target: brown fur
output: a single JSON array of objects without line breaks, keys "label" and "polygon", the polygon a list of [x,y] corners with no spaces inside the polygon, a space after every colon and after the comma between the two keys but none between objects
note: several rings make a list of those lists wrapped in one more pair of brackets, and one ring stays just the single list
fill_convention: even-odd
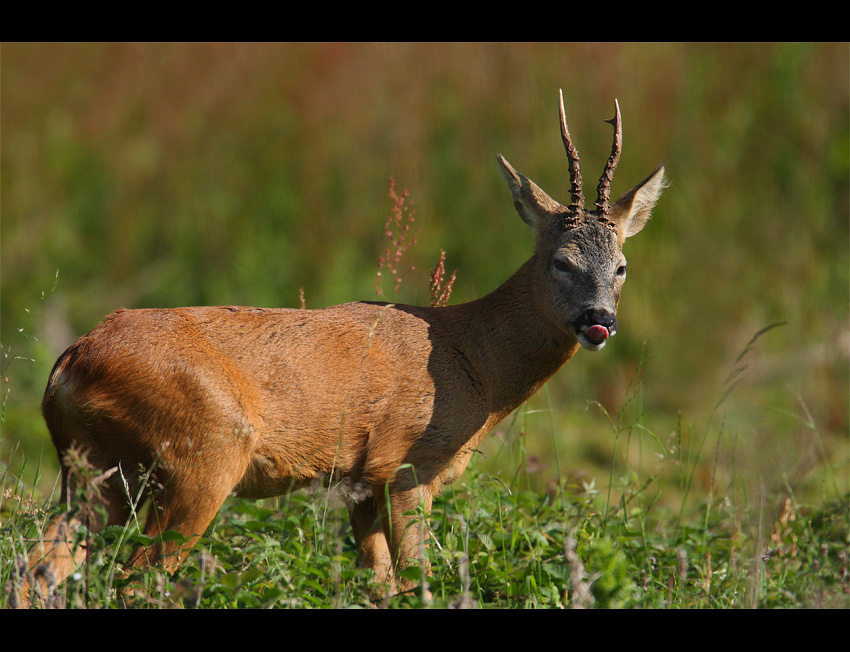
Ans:
[{"label": "brown fur", "polygon": [[[663,167],[612,205],[604,221],[590,211],[570,212],[498,157],[519,213],[535,232],[536,254],[499,288],[478,301],[436,309],[360,301],[318,310],[210,307],[116,311],[67,350],[55,364],[44,395],[43,412],[60,458],[72,445],[85,450],[98,470],[119,469],[101,487],[107,522],[88,524],[95,529],[125,522],[131,513],[122,484],[126,479],[133,494],[140,490],[145,472],[151,471],[158,490],[144,532],[153,537],[172,529],[190,538],[187,546],[163,542],[134,552],[130,565],[162,564],[173,569],[209,524],[228,495],[263,497],[280,495],[323,474],[361,482],[372,488],[372,497],[350,505],[350,517],[362,564],[375,570],[378,578],[392,583],[395,565],[417,556],[424,532],[409,529],[407,511],[422,503],[427,511],[443,485],[456,479],[487,432],[534,393],[577,351],[581,337],[575,326],[589,310],[615,312],[623,277],[622,241],[642,228],[663,186]],[[31,564],[49,563],[61,582],[83,558],[84,550],[73,559],[61,517],[48,528]],[[63,502],[70,498],[68,468],[63,465]],[[389,490],[390,506],[384,505],[385,486]]]}]

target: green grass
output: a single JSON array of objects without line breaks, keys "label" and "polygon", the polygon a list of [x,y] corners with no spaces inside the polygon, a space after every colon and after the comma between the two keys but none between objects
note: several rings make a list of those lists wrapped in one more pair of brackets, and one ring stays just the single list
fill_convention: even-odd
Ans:
[{"label": "green grass", "polygon": [[[431,522],[429,596],[420,591],[379,602],[378,606],[416,608],[474,607],[487,608],[643,607],[648,608],[848,607],[848,515],[846,497],[816,505],[798,504],[792,495],[778,514],[762,500],[744,508],[731,500],[704,501],[699,507],[705,514],[678,524],[676,515],[653,512],[650,487],[627,487],[623,501],[606,515],[596,507],[597,492],[567,486],[550,493],[510,488],[502,480],[475,470],[434,504]],[[367,572],[356,568],[354,546],[338,496],[319,490],[262,502],[230,501],[174,577],[152,570],[131,579],[136,590],[133,607],[252,608],[279,607],[326,608],[371,607]],[[115,527],[92,538],[90,564],[68,583],[60,606],[96,608],[119,607],[123,604],[115,592],[123,583],[110,577],[108,570],[138,539]],[[6,497],[3,504],[2,581],[7,588],[13,579],[10,562],[42,521],[31,510]],[[419,578],[416,565],[408,569]]]}]

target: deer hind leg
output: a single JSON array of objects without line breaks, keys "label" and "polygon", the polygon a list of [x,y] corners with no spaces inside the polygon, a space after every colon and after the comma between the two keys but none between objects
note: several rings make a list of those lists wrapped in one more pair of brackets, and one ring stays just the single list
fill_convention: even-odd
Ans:
[{"label": "deer hind leg", "polygon": [[[231,488],[205,486],[201,483],[188,487],[185,482],[172,483],[158,492],[151,504],[143,533],[158,541],[148,546],[139,546],[132,554],[127,564],[128,568],[140,570],[153,566],[161,565],[167,572],[173,572],[210,524],[223,503]],[[185,540],[168,541],[161,538],[163,534],[170,531],[179,533]]]},{"label": "deer hind leg", "polygon": [[[160,564],[168,573],[176,570],[186,555],[204,533],[244,473],[241,454],[230,457],[218,456],[213,459],[204,459],[204,463],[195,467],[183,464],[171,465],[172,471],[166,476],[162,474],[161,486],[154,491],[144,530],[145,535],[159,540],[148,546],[140,546],[132,553],[127,566],[138,570]],[[175,541],[163,540],[161,535],[170,531],[179,533],[185,539]]]},{"label": "deer hind leg", "polygon": [[[23,579],[20,596],[22,605],[27,606],[35,602],[45,603],[58,585],[76,570],[86,559],[87,551],[85,540],[79,541],[79,534],[85,527],[91,533],[97,533],[107,526],[125,524],[130,517],[131,509],[115,469],[101,475],[102,485],[93,487],[85,511],[62,513],[53,518],[35,546],[29,552],[28,576]],[[63,486],[60,504],[69,504],[69,494],[76,491],[68,482],[69,469],[63,468]]]}]

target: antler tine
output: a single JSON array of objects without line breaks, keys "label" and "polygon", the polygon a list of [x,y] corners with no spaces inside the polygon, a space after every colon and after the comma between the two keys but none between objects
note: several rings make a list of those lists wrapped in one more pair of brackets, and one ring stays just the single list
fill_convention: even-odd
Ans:
[{"label": "antler tine", "polygon": [[571,188],[571,203],[569,208],[573,213],[584,208],[583,188],[579,165],[579,157],[576,149],[571,140],[566,122],[563,97],[563,92],[559,89],[559,110],[560,116],[561,132],[569,164]]},{"label": "antler tine", "polygon": [[598,197],[595,203],[598,212],[600,216],[607,216],[610,209],[609,202],[610,186],[614,172],[618,163],[622,147],[622,124],[620,111],[618,102],[615,98],[615,118],[606,121],[614,126],[614,139],[611,154],[599,182],[597,189]]}]

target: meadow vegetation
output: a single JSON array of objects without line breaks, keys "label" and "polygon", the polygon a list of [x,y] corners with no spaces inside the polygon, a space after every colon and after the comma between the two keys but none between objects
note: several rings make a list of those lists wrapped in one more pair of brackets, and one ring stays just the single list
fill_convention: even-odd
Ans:
[{"label": "meadow vegetation", "polygon": [[[499,152],[556,198],[568,197],[568,176],[557,124],[557,89],[563,87],[567,117],[588,178],[608,157],[614,96],[624,112],[624,149],[611,194],[615,197],[664,163],[671,181],[648,226],[625,246],[630,271],[619,310],[620,331],[601,353],[580,352],[545,388],[488,436],[464,477],[433,505],[427,590],[389,598],[386,607],[850,607],[850,455],[849,192],[850,97],[847,44],[634,45],[58,45],[2,45],[0,275],[0,579],[2,607],[12,600],[23,553],[57,507],[57,462],[38,407],[50,368],[63,349],[115,308],[227,304],[314,308],[350,300],[381,298],[419,304],[469,301],[494,289],[531,255],[532,238],[516,215],[494,157]],[[124,605],[118,588],[133,583],[136,607],[369,607],[369,577],[354,565],[355,551],[342,500],[350,488],[324,479],[308,490],[261,502],[230,500],[177,575],[149,572],[127,579],[116,572],[140,537],[135,522],[84,538],[91,558],[67,586],[44,597],[52,606],[109,607]]]}]

